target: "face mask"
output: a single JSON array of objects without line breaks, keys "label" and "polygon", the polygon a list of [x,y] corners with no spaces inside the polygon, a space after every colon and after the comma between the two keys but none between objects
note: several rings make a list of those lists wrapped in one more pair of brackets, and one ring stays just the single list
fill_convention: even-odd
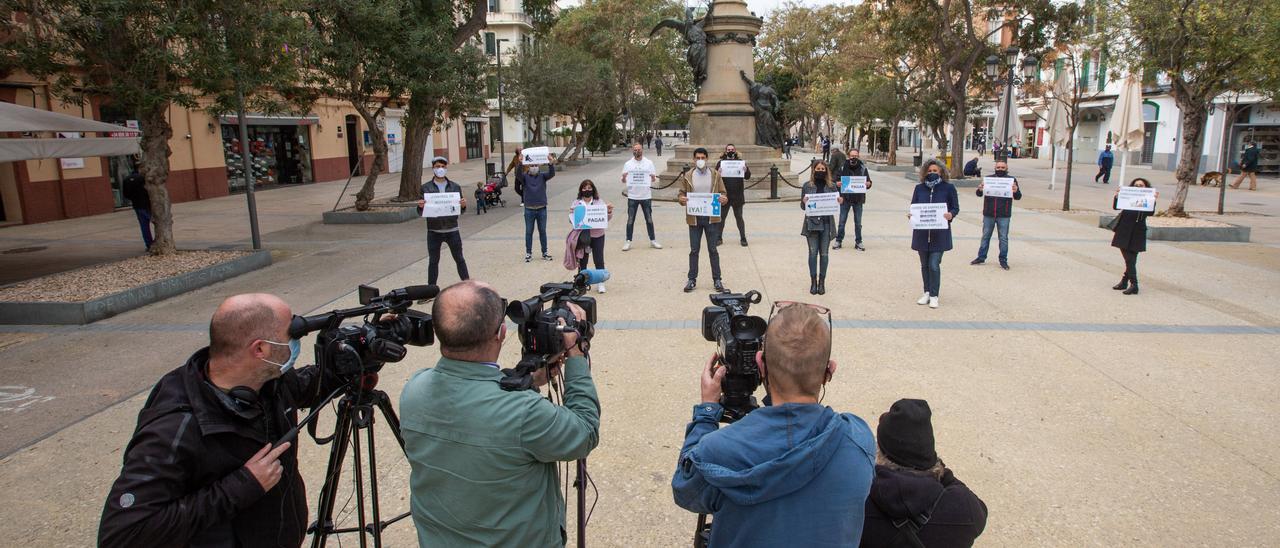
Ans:
[{"label": "face mask", "polygon": [[728,151],[727,154],[728,157],[732,158],[736,158],[737,154],[736,151]]},{"label": "face mask", "polygon": [[447,172],[447,169],[443,167],[433,168],[433,174],[438,178],[444,178]]},{"label": "face mask", "polygon": [[1007,170],[996,170],[995,173],[998,177],[1005,177],[1007,174]]},{"label": "face mask", "polygon": [[699,170],[704,169],[706,166],[706,161],[702,159],[698,159],[695,163],[695,164]]},{"label": "face mask", "polygon": [[926,182],[932,182],[936,183],[941,179],[940,175],[936,173],[929,173],[926,177]]},{"label": "face mask", "polygon": [[814,178],[815,182],[820,183],[825,183],[827,179],[827,172],[814,172]]},{"label": "face mask", "polygon": [[266,340],[262,341],[269,344],[279,346],[287,346],[290,350],[290,357],[283,363],[278,363],[263,359],[262,361],[279,367],[282,374],[292,369],[296,361],[300,354],[300,340],[295,338],[286,343],[282,343]]},{"label": "face mask", "polygon": [[579,198],[591,198],[593,194],[593,189],[584,189],[579,192]]}]

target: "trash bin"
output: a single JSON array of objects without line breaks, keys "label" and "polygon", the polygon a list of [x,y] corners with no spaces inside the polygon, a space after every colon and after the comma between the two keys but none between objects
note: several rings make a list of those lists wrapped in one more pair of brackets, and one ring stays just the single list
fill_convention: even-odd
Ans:
[{"label": "trash bin", "polygon": [[485,180],[489,180],[494,174],[498,172],[498,162],[486,162],[485,167]]},{"label": "trash bin", "polygon": [[916,154],[918,155],[913,155],[913,166],[918,167],[922,166],[922,155]]},{"label": "trash bin", "polygon": [[948,171],[952,170],[952,154],[943,154],[943,161]]}]

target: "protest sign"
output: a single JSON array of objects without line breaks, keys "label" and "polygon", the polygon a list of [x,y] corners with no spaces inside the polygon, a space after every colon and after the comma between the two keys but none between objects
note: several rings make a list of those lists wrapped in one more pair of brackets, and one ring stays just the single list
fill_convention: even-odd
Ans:
[{"label": "protest sign", "polygon": [[944,216],[947,212],[947,203],[914,203],[910,205],[910,211],[911,215],[910,222],[912,229],[918,229],[931,230],[938,229],[949,229],[949,223]]},{"label": "protest sign", "polygon": [[841,193],[866,193],[867,191],[866,184],[867,176],[841,176]]},{"label": "protest sign", "polygon": [[1007,198],[1013,198],[1013,191],[1012,186],[1015,179],[1008,177],[984,177],[983,184],[983,192],[984,196]]},{"label": "protest sign", "polygon": [[720,171],[721,177],[730,178],[741,178],[745,176],[745,166],[746,162],[742,160],[722,160],[720,163]]},{"label": "protest sign", "polygon": [[570,220],[573,229],[607,229],[608,225],[608,208],[607,204],[601,203],[599,204],[580,204],[575,206]]},{"label": "protest sign", "polygon": [[721,206],[719,199],[720,195],[716,193],[686,193],[687,200],[686,205],[687,214],[694,216],[701,216],[716,217],[720,216]]},{"label": "protest sign", "polygon": [[461,210],[460,201],[461,197],[460,193],[452,192],[445,193],[425,193],[423,198],[425,202],[422,215],[424,218],[445,217],[459,215]]},{"label": "protest sign", "polygon": [[832,192],[826,193],[806,194],[805,217],[824,216],[839,214],[839,193]]},{"label": "protest sign", "polygon": [[1136,187],[1121,187],[1117,196],[1116,205],[1117,209],[1150,212],[1154,212],[1156,199],[1155,194],[1156,190],[1152,188]]},{"label": "protest sign", "polygon": [[530,147],[522,149],[522,165],[539,165],[549,163],[548,154],[549,156],[549,147]]}]

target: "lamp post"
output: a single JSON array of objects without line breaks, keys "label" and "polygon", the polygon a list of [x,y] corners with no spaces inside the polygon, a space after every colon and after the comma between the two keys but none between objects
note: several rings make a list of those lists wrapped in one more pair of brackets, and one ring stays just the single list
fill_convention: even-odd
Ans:
[{"label": "lamp post", "polygon": [[503,95],[502,68],[502,43],[510,41],[509,39],[495,39],[495,56],[497,60],[497,90],[499,105],[499,144],[500,148],[499,161],[497,167],[497,171],[505,175],[505,121]]},{"label": "lamp post", "polygon": [[[1021,78],[1016,71],[1019,49],[1015,46],[1010,46],[1002,52],[1004,56],[1003,63],[998,55],[987,56],[985,70],[986,74],[994,83],[1005,87],[1005,95],[1001,109],[1003,124],[1000,129],[1001,141],[1005,149],[995,156],[997,161],[1007,158],[1007,152],[1009,145],[1009,124],[1013,112],[1012,97],[1012,91],[1013,87],[1032,81],[1037,77],[1039,62],[1035,56],[1023,55]],[[1003,71],[1005,77],[998,78]]]}]

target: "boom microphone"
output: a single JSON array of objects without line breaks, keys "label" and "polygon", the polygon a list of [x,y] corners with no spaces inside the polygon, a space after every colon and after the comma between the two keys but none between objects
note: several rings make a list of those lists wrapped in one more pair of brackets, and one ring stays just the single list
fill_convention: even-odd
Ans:
[{"label": "boom microphone", "polygon": [[602,283],[610,279],[610,273],[605,269],[584,269],[574,277],[573,282],[576,285],[590,285]]}]

